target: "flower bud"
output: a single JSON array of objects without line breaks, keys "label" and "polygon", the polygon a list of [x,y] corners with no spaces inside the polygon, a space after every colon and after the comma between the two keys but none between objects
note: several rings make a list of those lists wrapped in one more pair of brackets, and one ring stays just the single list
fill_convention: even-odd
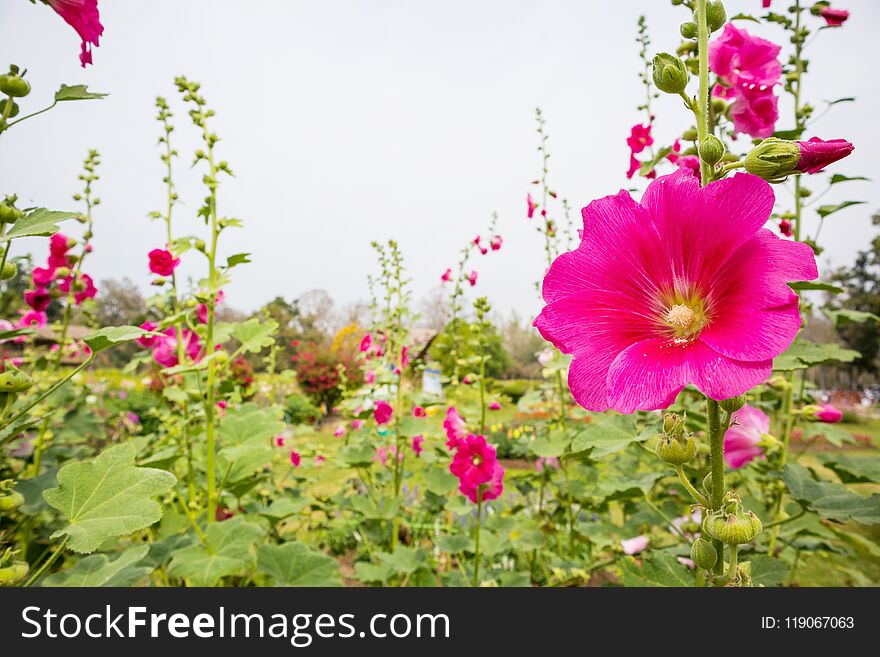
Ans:
[{"label": "flower bud", "polygon": [[683,61],[679,58],[667,53],[660,53],[654,57],[653,64],[653,81],[655,86],[660,90],[667,93],[676,94],[682,93],[686,87],[689,78],[687,69]]},{"label": "flower bud", "polygon": [[11,106],[8,111],[8,117],[12,118],[18,115],[19,111],[19,106],[10,98],[0,100],[0,115],[7,115],[7,104],[11,102]]},{"label": "flower bud", "polygon": [[25,79],[21,77],[16,73],[11,72],[0,76],[0,91],[10,97],[22,97],[27,96],[30,92],[30,85]]},{"label": "flower bud", "polygon": [[0,202],[0,224],[14,223],[24,215],[22,211],[15,207],[15,202],[18,198],[14,195],[12,196],[7,196],[1,204]]},{"label": "flower bud", "polygon": [[741,409],[745,404],[745,395],[738,395],[721,401],[720,404],[721,409],[728,413],[732,413]]},{"label": "flower bud", "polygon": [[0,374],[0,392],[7,393],[19,393],[28,390],[33,384],[31,377],[17,369],[8,369]]},{"label": "flower bud", "polygon": [[13,586],[23,581],[29,572],[29,567],[27,563],[23,561],[12,561],[6,565],[0,564],[0,586]]},{"label": "flower bud", "polygon": [[708,0],[706,7],[706,15],[708,28],[711,33],[721,28],[727,21],[726,11],[721,0]]},{"label": "flower bud", "polygon": [[817,137],[813,137],[807,141],[798,141],[797,146],[799,150],[800,157],[796,167],[798,171],[809,174],[817,173],[821,171],[827,166],[847,156],[854,150],[854,146],[845,139],[822,140]]},{"label": "flower bud", "polygon": [[696,141],[698,135],[696,130],[692,128],[689,128],[682,133],[681,138],[686,141]]},{"label": "flower bud", "polygon": [[672,465],[677,466],[682,465],[691,461],[695,458],[697,449],[693,436],[689,434],[682,438],[677,438],[663,433],[660,437],[655,451],[658,457],[663,461]]},{"label": "flower bud", "polygon": [[665,413],[663,419],[663,432],[674,437],[681,437],[683,432],[686,419],[684,416],[680,417],[674,413]]},{"label": "flower bud", "polygon": [[698,538],[692,545],[690,554],[692,560],[696,566],[707,571],[711,571],[717,562],[718,555],[716,550],[712,543],[702,538]]},{"label": "flower bud", "polygon": [[729,492],[725,495],[723,507],[719,510],[709,512],[703,523],[703,530],[707,535],[728,545],[734,545],[750,543],[760,534],[763,529],[762,521],[751,511],[745,511],[738,496],[734,493]]},{"label": "flower bud", "polygon": [[0,490],[0,513],[13,511],[19,507],[24,503],[24,498],[22,494],[17,491],[13,490],[4,491]]},{"label": "flower bud", "polygon": [[713,97],[710,102],[711,108],[714,113],[719,115],[723,114],[727,106],[726,100],[717,97]]},{"label": "flower bud", "polygon": [[6,262],[0,270],[0,280],[8,280],[12,278],[16,275],[18,270],[16,263],[12,262]]},{"label": "flower bud", "polygon": [[723,143],[718,138],[713,135],[708,135],[699,146],[699,153],[700,159],[710,165],[716,165],[722,158],[725,151]]},{"label": "flower bud", "polygon": [[798,163],[801,157],[800,149],[795,142],[781,140],[776,138],[768,138],[752,149],[745,158],[745,169],[750,173],[770,182],[779,182],[791,174],[796,172]]},{"label": "flower bud", "polygon": [[681,24],[680,29],[680,33],[683,38],[687,39],[691,39],[696,38],[698,32],[698,28],[697,24],[691,21]]}]

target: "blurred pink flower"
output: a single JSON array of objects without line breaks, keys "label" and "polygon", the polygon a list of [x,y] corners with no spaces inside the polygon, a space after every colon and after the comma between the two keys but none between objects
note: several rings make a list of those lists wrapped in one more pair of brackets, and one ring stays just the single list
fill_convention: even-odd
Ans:
[{"label": "blurred pink flower", "polygon": [[50,284],[54,280],[55,274],[55,268],[47,268],[35,267],[32,271],[32,278],[33,282],[36,287],[44,287]]},{"label": "blurred pink flower", "polygon": [[24,292],[24,302],[36,312],[41,312],[46,310],[50,304],[52,299],[46,287],[38,287]]},{"label": "blurred pink flower", "polygon": [[[198,321],[203,324],[206,324],[208,320],[208,305],[203,303],[198,305],[196,311],[196,316]],[[222,303],[225,299],[225,293],[223,290],[219,290],[216,295],[214,301],[215,313],[216,311],[216,307]]]},{"label": "blurred pink flower", "polygon": [[527,194],[527,203],[528,205],[527,216],[529,219],[533,218],[534,212],[538,206],[533,200],[530,194]]},{"label": "blurred pink flower", "polygon": [[[159,336],[145,336],[136,338],[136,342],[144,348],[151,348],[156,345],[160,338]],[[157,325],[150,321],[146,321],[138,326],[142,329],[151,332],[156,331]]]},{"label": "blurred pink flower", "polygon": [[649,543],[648,537],[644,535],[641,535],[633,538],[621,541],[621,546],[625,554],[630,555],[634,555],[644,550],[648,547]]},{"label": "blurred pink flower", "polygon": [[449,449],[455,449],[467,434],[466,425],[464,420],[458,413],[455,407],[449,407],[444,421],[443,426],[447,436],[447,440],[446,444]]},{"label": "blurred pink flower", "polygon": [[359,350],[363,353],[368,351],[372,343],[372,336],[370,333],[366,333],[362,339],[359,346]]},{"label": "blurred pink flower", "polygon": [[498,401],[493,401],[493,402],[489,404],[488,409],[494,411],[500,410],[501,409],[501,405]]},{"label": "blurred pink flower", "polygon": [[787,237],[791,237],[793,235],[792,228],[792,223],[786,219],[782,219],[779,224],[779,229],[781,234]]},{"label": "blurred pink flower", "polygon": [[364,377],[365,383],[370,384],[371,384],[375,381],[376,377],[376,376],[375,372],[371,370],[367,370],[365,373]]},{"label": "blurred pink flower", "polygon": [[824,404],[819,411],[815,414],[815,418],[820,421],[826,423],[836,423],[842,420],[843,414],[841,411],[831,404]]},{"label": "blurred pink flower", "polygon": [[553,457],[539,457],[535,462],[535,467],[537,471],[542,471],[546,469],[559,469],[559,462],[557,458]]},{"label": "blurred pink flower", "polygon": [[504,239],[500,235],[496,235],[491,238],[490,242],[490,246],[493,251],[498,251],[501,247]]},{"label": "blurred pink flower", "polygon": [[344,436],[346,432],[344,426],[340,426],[334,431],[333,435],[338,438]]},{"label": "blurred pink flower", "polygon": [[285,440],[283,436],[280,435],[275,437],[275,443],[276,447],[282,447],[284,446],[284,442]]},{"label": "blurred pink flower", "polygon": [[841,26],[849,18],[849,11],[842,9],[838,9],[827,6],[821,9],[819,13],[826,21],[827,26],[832,27],[836,27]]},{"label": "blurred pink flower", "polygon": [[478,275],[476,271],[470,271],[472,272],[465,277],[468,281],[471,287],[475,286],[477,282]]},{"label": "blurred pink flower", "polygon": [[423,435],[417,435],[413,437],[411,443],[412,448],[416,455],[418,456],[422,453],[423,449],[422,445],[425,439]]},{"label": "blurred pink flower", "polygon": [[451,281],[452,277],[452,272],[451,268],[447,268],[443,274],[441,276],[441,281],[444,283]]},{"label": "blurred pink flower", "polygon": [[92,46],[99,47],[99,37],[103,34],[103,26],[100,19],[97,0],[46,0],[50,7],[66,22],[75,30],[82,40],[80,58],[82,67],[92,63]]},{"label": "blurred pink flower", "polygon": [[724,435],[724,460],[731,469],[739,469],[764,453],[760,444],[763,439],[763,435],[769,433],[770,419],[764,412],[751,406],[746,405],[732,414],[731,418],[733,423]]},{"label": "blurred pink flower", "polygon": [[380,425],[387,424],[393,415],[394,411],[391,405],[385,401],[379,401],[375,403],[374,414],[374,420]]},{"label": "blurred pink flower", "polygon": [[157,363],[165,367],[173,367],[179,364],[178,355],[178,336],[182,339],[184,353],[194,361],[199,361],[201,353],[201,343],[197,334],[185,327],[179,334],[176,327],[169,327],[161,332],[164,337],[159,338],[153,350],[153,356]]},{"label": "blurred pink flower", "polygon": [[359,430],[359,429],[363,427],[365,421],[362,419],[354,419],[351,423],[351,427],[353,431]]},{"label": "blurred pink flower", "polygon": [[416,406],[413,410],[413,416],[417,418],[423,418],[427,416],[427,414],[424,408],[420,406]]},{"label": "blurred pink flower", "polygon": [[19,328],[41,328],[47,324],[47,317],[45,312],[33,310],[23,314],[16,326]]},{"label": "blurred pink flower", "polygon": [[299,467],[301,463],[301,455],[295,451],[290,451],[290,461],[294,468]]}]

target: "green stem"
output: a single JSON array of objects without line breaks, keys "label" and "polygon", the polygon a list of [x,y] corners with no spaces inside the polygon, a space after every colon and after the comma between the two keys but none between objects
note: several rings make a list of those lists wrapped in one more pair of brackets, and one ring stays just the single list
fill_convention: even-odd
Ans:
[{"label": "green stem", "polygon": [[483,483],[477,486],[477,511],[475,527],[475,554],[474,561],[473,584],[474,587],[479,587],[480,550],[480,532],[481,522],[482,500],[482,495]]},{"label": "green stem", "polygon": [[63,552],[68,542],[69,537],[65,537],[65,538],[55,551],[43,564],[39,569],[23,586],[28,587],[32,586],[46,571],[57,559]]},{"label": "green stem", "polygon": [[[481,353],[480,372],[480,403],[481,407],[480,424],[480,434],[486,434],[486,416],[487,412],[485,378],[485,362],[487,357],[484,351]],[[485,327],[481,325],[481,334],[485,329]]]},{"label": "green stem", "polygon": [[[706,0],[697,0],[697,8],[695,14],[698,27],[699,92],[696,105],[696,117],[698,138],[699,144],[702,144],[708,135],[709,74],[708,61],[708,40],[709,32],[707,22]],[[701,159],[701,181],[704,186],[710,181],[713,173],[711,165]]]},{"label": "green stem", "polygon": [[693,486],[686,475],[681,465],[676,465],[675,468],[681,483],[697,502],[705,507],[709,507],[710,501]]},{"label": "green stem", "polygon": [[20,117],[13,121],[8,123],[6,129],[7,129],[18,123],[46,112],[52,109],[56,106],[58,101],[54,101],[51,105],[45,108],[24,116]]},{"label": "green stem", "polygon": [[[718,402],[707,397],[707,408],[708,430],[710,442],[710,465],[711,487],[710,508],[714,511],[720,510],[722,506],[725,486],[724,482],[723,433],[721,429],[720,410]],[[713,571],[720,575],[723,570],[723,547],[720,541],[713,541],[718,555],[718,560]]]}]

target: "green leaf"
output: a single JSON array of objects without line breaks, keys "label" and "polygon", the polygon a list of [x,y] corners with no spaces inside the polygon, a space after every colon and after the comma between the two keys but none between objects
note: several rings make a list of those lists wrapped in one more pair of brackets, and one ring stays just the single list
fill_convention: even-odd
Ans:
[{"label": "green leaf", "polygon": [[396,516],[401,504],[401,498],[389,498],[383,497],[378,500],[378,505],[370,497],[364,496],[357,496],[350,499],[353,508],[366,519],[371,520],[391,520]]},{"label": "green leaf", "polygon": [[309,498],[297,498],[283,497],[273,502],[269,507],[258,510],[259,515],[265,516],[275,523],[293,515],[297,514],[309,506],[313,501]]},{"label": "green leaf", "polygon": [[851,362],[861,355],[856,351],[847,349],[833,343],[819,344],[802,340],[797,340],[782,354],[774,360],[773,369],[777,371],[790,371],[802,369],[832,361],[845,362]]},{"label": "green leaf", "polygon": [[71,550],[82,553],[92,553],[107,539],[132,533],[158,521],[162,515],[162,506],[151,499],[170,490],[176,482],[174,475],[163,470],[135,467],[135,447],[130,443],[124,443],[107,449],[94,459],[65,465],[58,473],[59,486],[45,491],[43,495],[48,504],[61,512],[68,521],[67,525],[52,534],[52,538],[67,536]]},{"label": "green leaf", "polygon": [[778,586],[787,581],[791,571],[790,565],[779,559],[764,555],[757,554],[749,557],[751,577],[754,584],[766,586]]},{"label": "green leaf", "polygon": [[171,576],[185,578],[192,586],[214,586],[221,578],[252,569],[255,564],[254,545],[263,537],[263,530],[259,525],[246,521],[241,515],[226,521],[211,523],[205,533],[208,545],[199,545],[176,551],[167,571]]},{"label": "green leaf", "polygon": [[591,454],[593,458],[601,458],[624,449],[632,442],[647,440],[647,434],[637,434],[633,417],[616,414],[610,415],[591,414],[592,421],[577,433],[572,443],[572,452],[581,452],[589,449],[593,450]]},{"label": "green leaf", "polygon": [[827,283],[821,282],[816,282],[803,281],[799,282],[792,282],[788,284],[790,288],[798,292],[805,291],[824,291],[836,294],[840,294],[844,291],[843,288]]},{"label": "green leaf", "polygon": [[271,461],[273,450],[270,440],[284,429],[284,422],[279,419],[280,409],[276,407],[261,408],[252,403],[247,403],[239,408],[228,410],[219,427],[218,431],[221,441],[221,448],[218,453],[218,474],[229,482],[237,482],[249,476]]},{"label": "green leaf", "polygon": [[249,259],[250,253],[241,253],[239,254],[235,254],[227,258],[227,269],[230,269],[240,264],[245,264],[253,262]]},{"label": "green leaf", "polygon": [[302,586],[317,587],[337,587],[342,585],[338,565],[336,560],[296,540],[279,545],[259,545],[257,552],[257,569],[271,577],[275,586],[298,587]]},{"label": "green leaf", "polygon": [[25,500],[21,506],[20,511],[27,514],[33,514],[47,507],[47,503],[43,497],[43,491],[57,486],[57,469],[51,467],[36,477],[29,479],[22,479],[17,482],[15,489],[24,496]]},{"label": "green leaf", "polygon": [[672,147],[664,147],[655,153],[655,156],[650,160],[643,162],[640,167],[639,172],[639,176],[646,176],[663,160],[672,152]]},{"label": "green leaf", "polygon": [[841,326],[853,323],[864,323],[868,321],[880,322],[880,316],[870,312],[845,309],[837,309],[835,310],[827,309],[823,311],[835,326]]},{"label": "green leaf", "polygon": [[58,222],[68,220],[80,216],[77,212],[52,211],[45,208],[36,208],[15,222],[9,230],[0,239],[0,243],[18,238],[36,236],[49,236],[59,231]]},{"label": "green leaf", "polygon": [[393,573],[392,569],[387,563],[373,564],[366,562],[357,562],[355,565],[355,575],[358,580],[365,583],[383,583],[387,581]]},{"label": "green leaf", "polygon": [[665,553],[655,553],[645,558],[640,567],[635,559],[629,557],[619,562],[621,570],[624,586],[647,587],[693,587],[694,579],[690,571],[673,556]]},{"label": "green leaf", "polygon": [[731,21],[736,20],[746,20],[754,22],[760,22],[759,19],[751,15],[743,13],[738,13],[730,18]]},{"label": "green leaf", "polygon": [[391,554],[379,551],[378,556],[381,561],[390,567],[394,573],[401,574],[412,574],[417,570],[427,565],[427,557],[424,549],[399,546]]},{"label": "green leaf", "polygon": [[848,207],[865,203],[864,201],[845,201],[838,204],[832,204],[819,206],[816,210],[817,213],[821,218],[825,218],[830,215]]},{"label": "green leaf", "polygon": [[471,543],[471,538],[461,535],[442,534],[437,537],[436,544],[441,551],[453,554],[464,552],[468,548]]},{"label": "green leaf", "polygon": [[867,524],[880,522],[880,493],[863,497],[843,486],[836,483],[815,480],[810,471],[802,466],[788,463],[785,467],[782,476],[793,498],[813,509],[823,517],[840,522],[845,522],[851,519]]},{"label": "green leaf", "polygon": [[571,436],[568,432],[562,431],[552,431],[548,433],[541,435],[531,442],[529,446],[531,451],[539,457],[548,458],[555,458],[560,456],[565,453],[572,441]]},{"label": "green leaf", "polygon": [[838,447],[846,443],[852,444],[856,441],[850,432],[836,425],[818,422],[814,422],[807,425],[803,433],[802,440],[810,440],[822,436],[830,443]]},{"label": "green leaf", "polygon": [[134,326],[111,326],[99,329],[86,336],[84,340],[91,350],[96,353],[107,349],[119,343],[129,341],[152,334],[153,333]]},{"label": "green leaf", "polygon": [[835,174],[831,176],[829,183],[831,185],[849,181],[869,181],[870,179],[866,177],[861,176],[857,176],[851,177],[841,174]]},{"label": "green leaf", "polygon": [[351,444],[342,448],[339,452],[339,457],[343,464],[351,468],[366,467],[370,467],[376,454],[375,448],[367,444]]},{"label": "green leaf", "polygon": [[852,102],[856,101],[856,97],[844,97],[831,101],[824,101],[829,107],[841,103],[848,102]]},{"label": "green leaf", "polygon": [[108,93],[89,92],[86,85],[68,85],[62,84],[60,88],[55,94],[54,98],[56,102],[95,99],[101,99],[109,95]]},{"label": "green leaf", "polygon": [[798,140],[801,136],[803,132],[803,128],[794,128],[796,129],[784,130],[774,132],[772,136],[779,139],[788,140]]},{"label": "green leaf", "polygon": [[152,572],[153,567],[138,564],[149,552],[149,545],[142,545],[127,550],[111,561],[106,554],[95,554],[81,559],[72,567],[51,575],[42,582],[41,586],[80,587],[129,587],[148,576]]},{"label": "green leaf", "polygon": [[870,456],[854,456],[842,453],[819,454],[819,460],[828,468],[834,471],[844,483],[855,483],[880,482],[880,459]]},{"label": "green leaf", "polygon": [[275,320],[270,320],[263,322],[255,318],[253,318],[236,325],[231,332],[232,337],[241,343],[240,347],[244,352],[258,353],[264,348],[272,346],[275,342],[274,337],[279,325]]},{"label": "green leaf", "polygon": [[435,467],[428,470],[424,475],[424,480],[426,488],[431,492],[442,497],[448,495],[458,487],[458,479],[444,468]]}]

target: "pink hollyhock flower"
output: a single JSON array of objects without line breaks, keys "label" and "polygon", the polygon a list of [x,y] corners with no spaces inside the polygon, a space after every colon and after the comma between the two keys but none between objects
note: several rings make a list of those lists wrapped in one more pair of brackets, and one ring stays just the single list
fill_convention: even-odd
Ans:
[{"label": "pink hollyhock flower", "polygon": [[361,341],[359,348],[362,353],[366,352],[369,350],[372,343],[372,337],[370,333],[366,333]]},{"label": "pink hollyhock flower", "polygon": [[74,299],[77,306],[87,299],[94,298],[97,293],[97,289],[91,277],[87,274],[80,274],[80,282],[83,288],[79,289],[74,292]]},{"label": "pink hollyhock flower", "polygon": [[464,480],[460,480],[459,491],[474,503],[489,501],[498,498],[503,492],[503,480],[505,471],[501,464],[496,461],[493,468],[491,479],[487,482],[480,484],[474,484]]},{"label": "pink hollyhock flower", "polygon": [[763,439],[763,435],[769,433],[770,419],[764,412],[756,408],[746,405],[731,415],[733,423],[724,435],[724,459],[729,468],[736,469],[742,467],[764,453],[760,444]]},{"label": "pink hollyhock flower", "polygon": [[825,423],[836,423],[842,420],[843,416],[842,412],[834,406],[830,404],[824,404],[819,411],[815,413],[814,417],[818,420]]},{"label": "pink hollyhock flower", "polygon": [[730,110],[730,115],[736,131],[747,134],[755,138],[766,138],[772,136],[775,130],[775,124],[778,119],[778,98],[773,94],[772,87],[751,86],[742,88],[737,91],[734,102]]},{"label": "pink hollyhock flower", "polygon": [[87,64],[92,64],[92,46],[99,47],[99,37],[103,34],[103,27],[101,23],[96,0],[46,0],[52,9],[67,23],[75,30],[82,40],[80,58],[83,69]]},{"label": "pink hollyhock flower", "polygon": [[491,403],[490,403],[488,407],[489,410],[496,411],[501,409],[501,406],[499,402],[495,401]]},{"label": "pink hollyhock flower", "polygon": [[536,459],[535,466],[537,471],[542,471],[546,469],[559,469],[559,462],[557,458],[553,457],[540,457]]},{"label": "pink hollyhock flower", "polygon": [[48,291],[45,287],[39,287],[26,291],[23,296],[25,303],[37,312],[42,312],[46,310],[50,304],[52,299]]},{"label": "pink hollyhock flower", "polygon": [[55,232],[50,238],[50,254],[53,255],[64,256],[75,243],[75,240],[66,236],[59,232]]},{"label": "pink hollyhock flower", "polygon": [[376,376],[375,372],[371,370],[367,370],[364,376],[365,383],[370,384],[374,383]]},{"label": "pink hollyhock flower", "polygon": [[178,335],[183,341],[184,351],[191,360],[199,361],[201,353],[201,344],[198,336],[189,329],[185,328],[178,334],[176,327],[169,327],[162,331],[164,337],[160,338],[153,350],[153,356],[157,363],[165,367],[173,367],[179,364],[177,347],[178,343]]},{"label": "pink hollyhock flower", "polygon": [[480,235],[478,235],[474,238],[473,243],[474,245],[479,247],[480,245],[481,239]]},{"label": "pink hollyhock flower", "polygon": [[408,354],[408,346],[403,346],[401,350],[400,367],[405,368],[410,364],[410,360]]},{"label": "pink hollyhock flower", "polygon": [[796,167],[798,171],[810,174],[821,172],[825,167],[851,154],[854,149],[853,144],[844,139],[823,140],[817,137],[813,137],[806,141],[797,141],[801,156]]},{"label": "pink hollyhock flower", "polygon": [[315,465],[317,466],[321,466],[325,461],[326,460],[324,456],[319,454],[320,455],[316,455],[315,460]]},{"label": "pink hollyhock flower", "polygon": [[765,8],[769,8],[771,5],[772,0],[762,0],[762,7]]},{"label": "pink hollyhock flower", "polygon": [[645,125],[637,124],[632,127],[630,135],[627,139],[626,142],[633,154],[641,153],[646,147],[651,146],[654,142],[651,132],[652,127],[650,123]]},{"label": "pink hollyhock flower", "polygon": [[284,445],[284,437],[280,435],[275,437],[275,443],[276,447],[283,447]]},{"label": "pink hollyhock flower", "polygon": [[446,417],[443,423],[443,427],[447,435],[447,440],[446,444],[449,449],[453,449],[457,447],[460,442],[464,439],[467,434],[466,425],[464,420],[458,413],[455,407],[449,407],[447,411]]},{"label": "pink hollyhock flower", "polygon": [[455,454],[450,465],[450,472],[462,481],[475,485],[487,482],[492,478],[496,457],[495,447],[487,443],[483,435],[468,434],[465,438],[459,440]]},{"label": "pink hollyhock flower", "polygon": [[469,375],[465,375],[462,380],[463,385],[472,385],[473,381]]},{"label": "pink hollyhock flower", "polygon": [[35,287],[44,287],[50,284],[54,280],[55,274],[55,268],[47,268],[35,267],[32,272],[32,279]]},{"label": "pink hollyhock flower", "polygon": [[170,251],[163,249],[154,249],[148,253],[149,263],[149,271],[154,274],[161,276],[169,277],[173,274],[174,270],[180,263],[180,259],[175,257]]},{"label": "pink hollyhock flower", "polygon": [[452,272],[451,268],[447,268],[443,274],[441,276],[441,281],[444,283],[451,281],[452,277]]},{"label": "pink hollyhock flower", "polygon": [[763,227],[774,207],[772,187],[756,176],[740,173],[702,188],[691,172],[679,171],[652,181],[638,204],[626,191],[594,201],[583,210],[584,228],[579,248],[556,258],[543,282],[543,295],[547,304],[533,324],[558,349],[573,356],[568,379],[573,396],[586,409],[599,412],[611,408],[624,413],[667,408],[688,382],[718,401],[743,393],[769,377],[773,359],[790,345],[801,325],[797,297],[786,283],[817,278],[818,274],[813,250],[805,244],[783,240]]},{"label": "pink hollyhock flower", "polygon": [[782,219],[779,224],[779,229],[781,234],[787,237],[791,237],[793,235],[792,228],[792,223],[786,219]]},{"label": "pink hollyhock flower", "polygon": [[[155,346],[161,338],[154,335],[152,336],[144,336],[136,338],[136,342],[144,348],[151,348]],[[157,325],[150,321],[146,321],[139,326],[142,330],[153,332],[157,327]]]},{"label": "pink hollyhock flower", "polygon": [[500,235],[496,235],[491,238],[490,242],[490,246],[493,251],[498,251],[502,245],[503,239]]},{"label": "pink hollyhock flower", "polygon": [[227,408],[228,407],[228,403],[224,400],[220,400],[215,404],[220,413],[221,416],[224,416]]},{"label": "pink hollyhock flower", "polygon": [[484,247],[479,247],[480,252],[482,255],[486,255],[488,252],[488,248]]},{"label": "pink hollyhock flower", "polygon": [[414,452],[418,456],[422,453],[423,449],[422,445],[425,439],[423,435],[417,435],[412,438],[411,445]]},{"label": "pink hollyhock flower", "polygon": [[472,271],[471,273],[466,276],[466,278],[468,281],[471,287],[475,286],[477,282],[478,275],[476,271]]},{"label": "pink hollyhock flower", "polygon": [[849,18],[849,11],[826,6],[821,9],[819,13],[826,21],[827,26],[832,27],[840,26]]},{"label": "pink hollyhock flower", "polygon": [[391,405],[384,401],[377,401],[374,410],[374,418],[378,425],[383,425],[388,423],[393,415],[394,411]]},{"label": "pink hollyhock flower", "polygon": [[[208,320],[208,308],[207,304],[198,304],[196,311],[196,316],[198,321],[203,324],[206,324]],[[215,295],[214,306],[215,308],[225,300],[225,292],[221,290]]]},{"label": "pink hollyhock flower", "polygon": [[527,194],[527,201],[528,207],[527,216],[529,219],[533,218],[534,212],[538,206],[533,200],[530,194]]},{"label": "pink hollyhock flower", "polygon": [[647,548],[649,544],[649,540],[647,536],[641,535],[633,538],[621,541],[621,546],[625,554],[630,555],[634,555],[639,553]]},{"label": "pink hollyhock flower", "polygon": [[631,179],[640,168],[641,163],[631,152],[630,157],[630,163],[629,168],[626,175],[628,179]]},{"label": "pink hollyhock flower", "polygon": [[344,436],[346,432],[344,427],[340,426],[334,431],[333,435],[336,437],[340,437]]},{"label": "pink hollyhock flower", "polygon": [[299,467],[301,463],[301,455],[295,451],[290,451],[290,462],[294,468]]},{"label": "pink hollyhock flower", "polygon": [[41,328],[47,324],[47,316],[45,312],[33,310],[22,315],[22,316],[16,326],[18,328]]},{"label": "pink hollyhock flower", "polygon": [[420,406],[416,406],[413,410],[413,416],[417,418],[423,418],[427,416],[427,414],[424,408]]},{"label": "pink hollyhock flower", "polygon": [[356,431],[363,427],[365,421],[361,419],[354,419],[351,423],[351,427],[353,431]]},{"label": "pink hollyhock flower", "polygon": [[783,71],[778,56],[782,47],[767,40],[753,36],[744,29],[740,30],[730,21],[725,26],[722,34],[710,43],[708,53],[710,69],[726,84],[731,87],[737,87],[742,83],[771,86],[778,82]]},{"label": "pink hollyhock flower", "polygon": [[678,157],[675,165],[679,168],[689,171],[699,178],[701,174],[699,157],[692,155],[687,155]]}]

